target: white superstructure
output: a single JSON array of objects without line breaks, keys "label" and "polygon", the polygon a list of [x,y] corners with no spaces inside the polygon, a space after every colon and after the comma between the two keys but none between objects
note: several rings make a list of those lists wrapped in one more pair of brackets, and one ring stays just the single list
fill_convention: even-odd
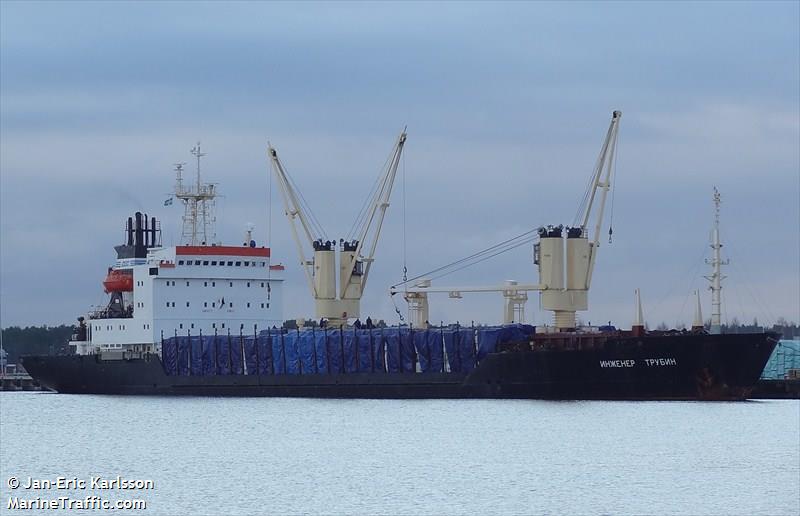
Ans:
[{"label": "white superstructure", "polygon": [[283,265],[271,263],[270,247],[257,247],[252,237],[252,225],[248,226],[244,243],[240,246],[225,246],[215,242],[213,205],[216,189],[214,185],[202,183],[200,175],[200,143],[191,151],[197,158],[197,184],[185,186],[181,175],[183,164],[177,165],[177,178],[174,196],[184,203],[183,232],[184,246],[161,247],[160,226],[157,220],[138,212],[126,222],[126,243],[116,246],[117,258],[103,283],[109,298],[107,305],[80,318],[78,330],[70,342],[77,354],[116,353],[122,358],[160,351],[161,339],[177,335],[251,334],[283,323],[282,302]]},{"label": "white superstructure", "polygon": [[123,316],[111,317],[107,309],[91,312],[85,323],[85,340],[70,341],[78,354],[93,354],[99,351],[116,350],[136,353],[143,352],[160,352],[161,336],[240,333],[251,334],[256,330],[282,325],[282,265],[270,265],[270,248],[224,246],[179,246],[150,249],[145,259],[120,259],[111,270],[132,272],[133,290],[123,294]]}]

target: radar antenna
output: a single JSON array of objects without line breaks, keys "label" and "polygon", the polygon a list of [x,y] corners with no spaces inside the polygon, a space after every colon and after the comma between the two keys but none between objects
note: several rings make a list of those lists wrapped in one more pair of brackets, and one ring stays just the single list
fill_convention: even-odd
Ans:
[{"label": "radar antenna", "polygon": [[216,193],[216,185],[212,183],[203,183],[201,176],[201,158],[207,154],[200,151],[202,146],[199,141],[190,151],[197,159],[196,172],[196,184],[185,186],[183,175],[185,163],[175,163],[176,181],[174,196],[184,203],[183,225],[181,241],[182,245],[207,245],[215,241],[216,237],[215,228],[216,219],[214,213]]}]

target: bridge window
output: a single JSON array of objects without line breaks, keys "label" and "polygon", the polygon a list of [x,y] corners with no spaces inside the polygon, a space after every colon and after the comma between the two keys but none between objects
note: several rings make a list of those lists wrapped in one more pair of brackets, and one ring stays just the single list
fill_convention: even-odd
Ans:
[{"label": "bridge window", "polygon": [[201,261],[199,260],[195,260],[194,263],[194,265],[200,265],[201,263]]},{"label": "bridge window", "polygon": [[178,265],[184,265],[184,260],[179,260],[178,263]]},{"label": "bridge window", "polygon": [[241,261],[236,261],[236,264],[234,264],[238,267],[241,266]]},{"label": "bridge window", "polygon": [[249,266],[250,264],[250,262],[248,261],[244,261],[244,266]]},{"label": "bridge window", "polygon": [[233,261],[228,261],[227,264],[229,266],[233,266]]},{"label": "bridge window", "polygon": [[209,265],[209,261],[205,260],[207,261],[203,261],[203,265],[205,266]]}]

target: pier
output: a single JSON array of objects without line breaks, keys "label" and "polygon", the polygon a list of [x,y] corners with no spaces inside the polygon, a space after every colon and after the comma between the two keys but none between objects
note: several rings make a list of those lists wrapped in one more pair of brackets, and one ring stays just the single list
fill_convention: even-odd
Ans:
[{"label": "pier", "polygon": [[12,373],[0,376],[0,391],[37,391],[46,390],[27,373]]}]

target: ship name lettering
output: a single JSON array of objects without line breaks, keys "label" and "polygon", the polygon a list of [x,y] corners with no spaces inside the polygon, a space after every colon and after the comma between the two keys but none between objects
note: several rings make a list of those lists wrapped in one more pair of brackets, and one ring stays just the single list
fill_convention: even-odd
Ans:
[{"label": "ship name lettering", "polygon": [[649,367],[658,366],[673,366],[678,364],[675,358],[653,358],[651,359],[644,359],[645,364]]},{"label": "ship name lettering", "polygon": [[626,360],[601,360],[599,365],[603,368],[619,368],[626,367],[626,368],[635,367],[636,361],[632,359]]}]

